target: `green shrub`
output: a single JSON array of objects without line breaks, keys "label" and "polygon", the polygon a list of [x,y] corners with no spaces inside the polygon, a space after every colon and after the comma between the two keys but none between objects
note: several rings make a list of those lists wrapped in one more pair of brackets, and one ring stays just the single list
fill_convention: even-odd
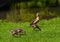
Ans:
[{"label": "green shrub", "polygon": [[21,10],[22,9],[26,7],[25,2],[21,2],[20,5]]},{"label": "green shrub", "polygon": [[40,10],[40,19],[50,19],[56,17],[57,17],[57,16],[55,12],[51,13],[53,12],[48,11],[48,8],[45,9],[44,8],[41,12]]},{"label": "green shrub", "polygon": [[59,6],[60,4],[60,0],[58,0]]},{"label": "green shrub", "polygon": [[26,21],[32,21],[34,18],[34,14],[29,13],[27,10],[21,10],[21,13],[19,19],[20,17],[21,21],[25,22]]},{"label": "green shrub", "polygon": [[26,7],[30,8],[35,6],[35,5],[34,1],[30,2],[27,2],[28,6]]},{"label": "green shrub", "polygon": [[49,4],[47,5],[52,6],[56,6],[55,2],[56,4],[56,0],[49,0]]}]

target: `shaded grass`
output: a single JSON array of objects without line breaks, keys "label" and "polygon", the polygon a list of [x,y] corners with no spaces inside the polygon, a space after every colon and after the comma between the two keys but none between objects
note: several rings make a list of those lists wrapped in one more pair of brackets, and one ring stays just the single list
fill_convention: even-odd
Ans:
[{"label": "shaded grass", "polygon": [[[60,42],[60,18],[53,18],[55,19],[47,20],[42,20],[38,23],[39,27],[43,30],[39,31],[34,31],[32,27],[31,28],[29,24],[31,23],[27,22],[23,23],[19,22],[20,23],[15,23],[7,22],[9,23],[4,22],[0,22],[0,42]],[[26,35],[17,36],[17,37],[11,35],[10,32],[11,29],[15,29],[16,28],[21,28],[25,30],[26,31]]]}]

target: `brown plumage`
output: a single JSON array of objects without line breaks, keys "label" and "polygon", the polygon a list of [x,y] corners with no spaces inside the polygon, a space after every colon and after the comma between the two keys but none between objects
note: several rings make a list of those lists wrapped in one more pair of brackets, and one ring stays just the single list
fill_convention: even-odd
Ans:
[{"label": "brown plumage", "polygon": [[24,30],[19,28],[16,29],[12,30],[11,31],[12,36],[13,35],[17,35],[21,33],[23,33]]},{"label": "brown plumage", "polygon": [[39,12],[38,14],[37,12],[36,17],[30,25],[32,27],[35,29],[36,28],[40,30],[41,30],[37,24],[39,21]]}]

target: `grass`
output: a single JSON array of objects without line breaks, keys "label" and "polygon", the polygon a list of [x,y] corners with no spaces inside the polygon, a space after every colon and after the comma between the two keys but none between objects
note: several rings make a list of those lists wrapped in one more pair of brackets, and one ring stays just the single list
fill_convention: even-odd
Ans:
[{"label": "grass", "polygon": [[[1,22],[0,20],[0,42],[60,42],[60,18],[58,18],[60,17],[48,20],[42,20],[38,23],[39,27],[40,25],[41,31],[35,31],[32,29],[33,28],[29,26],[30,23],[29,22],[21,23],[22,22],[17,23],[5,22]],[[15,29],[16,28],[21,28],[25,30],[26,31],[26,35],[17,36],[17,37],[11,35],[10,32],[11,29]]]}]

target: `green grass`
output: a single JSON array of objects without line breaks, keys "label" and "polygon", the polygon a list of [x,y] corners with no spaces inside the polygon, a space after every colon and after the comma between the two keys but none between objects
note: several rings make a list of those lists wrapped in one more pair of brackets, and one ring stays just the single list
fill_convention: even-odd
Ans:
[{"label": "green grass", "polygon": [[[47,20],[40,20],[40,22],[38,24],[41,29],[41,31],[35,31],[32,29],[33,28],[29,26],[30,23],[29,22],[21,23],[22,22],[17,23],[5,22],[1,22],[0,20],[0,42],[60,42],[60,18],[53,18],[55,19]],[[11,29],[15,29],[16,28],[22,28],[26,31],[26,35],[17,36],[17,37],[11,35],[10,31]]]}]

